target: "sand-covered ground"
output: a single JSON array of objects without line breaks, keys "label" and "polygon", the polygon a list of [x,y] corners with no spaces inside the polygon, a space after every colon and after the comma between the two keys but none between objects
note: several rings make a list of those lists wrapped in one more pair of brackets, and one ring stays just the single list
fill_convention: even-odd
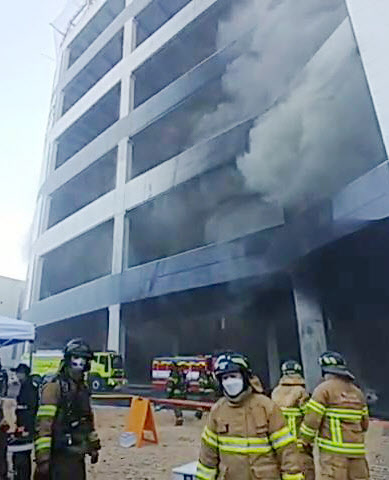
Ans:
[{"label": "sand-covered ground", "polygon": [[96,426],[103,445],[98,465],[92,466],[88,465],[89,478],[95,480],[172,480],[172,468],[196,460],[198,455],[201,433],[204,422],[195,419],[193,412],[186,412],[185,417],[185,424],[181,427],[174,426],[174,416],[172,411],[163,411],[155,413],[159,439],[159,445],[148,444],[141,448],[122,448],[119,444],[119,435],[125,431],[128,410],[123,408],[99,408],[95,410]]},{"label": "sand-covered ground", "polygon": [[[172,468],[197,460],[201,433],[205,420],[197,420],[192,412],[185,412],[185,424],[181,427],[174,426],[174,412],[164,410],[155,413],[159,439],[159,445],[149,444],[141,448],[124,448],[120,446],[119,441],[120,434],[126,431],[128,412],[127,408],[101,407],[95,409],[96,428],[101,439],[102,447],[98,464],[92,467],[87,459],[88,480],[172,480]],[[371,480],[389,480],[389,422],[372,422],[367,437],[367,446],[369,461],[371,469]],[[15,401],[6,399],[4,406],[6,417],[12,425],[14,418]],[[317,479],[321,478],[318,473]]]}]

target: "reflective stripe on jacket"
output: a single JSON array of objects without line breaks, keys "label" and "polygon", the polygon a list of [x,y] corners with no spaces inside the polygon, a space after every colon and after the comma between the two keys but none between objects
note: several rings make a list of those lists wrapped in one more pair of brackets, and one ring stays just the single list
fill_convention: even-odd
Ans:
[{"label": "reflective stripe on jacket", "polygon": [[196,478],[200,480],[232,479],[247,480],[259,478],[281,478],[285,480],[302,480],[303,476],[301,471],[296,443],[285,423],[281,410],[273,401],[263,395],[249,392],[238,404],[231,403],[225,398],[220,399],[212,409],[202,436],[200,456],[197,471]]},{"label": "reflective stripe on jacket", "polygon": [[317,438],[317,443],[320,449],[329,453],[342,454],[351,457],[356,457],[365,455],[364,435],[367,430],[369,422],[367,406],[362,392],[352,381],[338,377],[333,377],[317,387],[311,399],[307,404],[305,417],[300,429],[300,436],[305,441],[311,443]]},{"label": "reflective stripe on jacket", "polygon": [[297,439],[300,426],[303,419],[305,405],[309,399],[309,396],[305,388],[305,380],[300,374],[292,374],[290,375],[286,375],[281,378],[278,385],[272,392],[272,399],[281,409],[285,417],[290,430],[293,436]]},{"label": "reflective stripe on jacket", "polygon": [[[44,385],[36,418],[35,454],[37,463],[41,463],[50,460],[52,449],[58,447],[62,440],[61,436],[62,432],[67,432],[68,426],[66,423],[64,413],[64,394],[61,390],[61,385],[59,377],[58,378]],[[89,392],[86,386],[83,382],[76,382],[68,378],[69,390],[77,401],[77,418],[82,416],[86,418],[89,425],[88,432],[89,430],[88,438],[85,439],[85,443],[91,444],[100,443],[96,439],[97,435],[94,429],[93,413],[91,410]]]},{"label": "reflective stripe on jacket", "polygon": [[183,373],[172,372],[166,383],[166,389],[168,396],[168,398],[172,398],[185,399],[187,395],[187,385],[185,377]]}]

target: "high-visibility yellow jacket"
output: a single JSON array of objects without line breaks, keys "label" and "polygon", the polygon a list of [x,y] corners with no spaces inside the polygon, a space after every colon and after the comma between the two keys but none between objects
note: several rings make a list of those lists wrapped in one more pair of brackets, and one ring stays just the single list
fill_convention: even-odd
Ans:
[{"label": "high-visibility yellow jacket", "polygon": [[220,399],[211,410],[206,427],[203,432],[200,455],[197,470],[196,478],[200,480],[243,480],[264,479],[303,480],[296,443],[287,426],[281,411],[273,401],[264,395],[248,391],[238,403],[231,403],[225,398]]},{"label": "high-visibility yellow jacket", "polygon": [[291,374],[289,375],[284,375],[280,380],[278,386],[272,391],[272,399],[281,409],[285,417],[291,432],[295,438],[297,438],[299,429],[304,416],[304,409],[305,405],[309,399],[309,396],[305,388],[305,380],[300,374]]},{"label": "high-visibility yellow jacket", "polygon": [[367,405],[362,391],[351,381],[345,378],[335,376],[325,381],[318,386],[306,406],[306,414],[300,429],[300,436],[304,442],[313,443],[316,438],[319,449],[326,452],[345,455],[349,457],[359,457],[365,455],[364,434],[367,430],[369,422]]}]

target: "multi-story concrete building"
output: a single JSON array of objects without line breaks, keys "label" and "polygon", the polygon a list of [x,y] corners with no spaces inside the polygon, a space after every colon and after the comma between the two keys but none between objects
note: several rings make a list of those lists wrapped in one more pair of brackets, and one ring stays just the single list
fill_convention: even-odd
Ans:
[{"label": "multi-story concrete building", "polygon": [[72,335],[83,335],[96,347],[122,351],[132,380],[147,379],[151,357],[158,354],[209,352],[230,347],[247,352],[266,381],[275,383],[280,360],[301,355],[310,387],[320,374],[315,357],[328,347],[343,350],[365,386],[384,396],[378,374],[372,373],[371,350],[377,363],[386,361],[388,300],[386,276],[389,203],[387,152],[389,137],[389,66],[386,52],[389,8],[385,0],[280,0],[96,0],[63,39],[38,203],[24,317],[38,324],[40,345],[56,347]]}]

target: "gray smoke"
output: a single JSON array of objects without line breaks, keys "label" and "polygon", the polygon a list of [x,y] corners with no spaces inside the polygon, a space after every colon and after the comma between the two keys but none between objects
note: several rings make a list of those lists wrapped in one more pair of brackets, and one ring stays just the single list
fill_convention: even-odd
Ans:
[{"label": "gray smoke", "polygon": [[222,89],[230,100],[219,105],[216,111],[204,116],[195,134],[201,136],[208,132],[216,131],[247,116],[260,114],[266,111],[286,90],[296,75],[346,16],[343,0],[247,0],[243,2],[237,2],[228,19],[219,21],[217,45],[219,49],[250,31],[250,40],[243,54],[229,64],[222,80]]},{"label": "gray smoke", "polygon": [[319,197],[330,196],[357,177],[383,160],[383,149],[378,133],[376,121],[349,23],[346,19],[302,72],[289,94],[261,117],[250,133],[250,152],[238,159],[238,165],[246,178],[250,188],[262,192],[268,200],[277,200],[284,204],[298,203]]},{"label": "gray smoke", "polygon": [[249,0],[237,5],[230,18],[219,23],[218,46],[223,46],[246,31],[251,31],[248,49],[229,65],[222,79],[223,90],[231,101],[219,104],[215,111],[203,117],[194,134],[198,136],[217,131],[229,124],[252,115],[258,115],[257,120],[250,132],[250,151],[239,157],[237,163],[246,180],[246,186],[252,191],[260,193],[266,201],[290,205],[300,204],[324,196],[329,196],[385,158],[371,101],[343,0]]}]

